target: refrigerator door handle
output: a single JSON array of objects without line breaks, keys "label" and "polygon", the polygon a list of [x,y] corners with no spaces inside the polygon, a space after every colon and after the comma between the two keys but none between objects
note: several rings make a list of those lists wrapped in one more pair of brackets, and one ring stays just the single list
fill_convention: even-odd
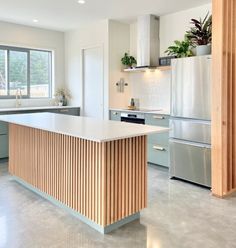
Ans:
[{"label": "refrigerator door handle", "polygon": [[193,146],[201,148],[210,149],[211,149],[211,145],[194,142],[191,142],[183,140],[172,139],[168,140],[171,142],[180,144]]}]

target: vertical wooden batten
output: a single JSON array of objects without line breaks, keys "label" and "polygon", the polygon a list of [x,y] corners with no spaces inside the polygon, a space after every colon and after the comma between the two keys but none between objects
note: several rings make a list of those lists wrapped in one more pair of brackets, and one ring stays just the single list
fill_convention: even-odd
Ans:
[{"label": "vertical wooden batten", "polygon": [[147,197],[147,169],[146,146],[147,140],[146,136],[137,137],[105,142],[97,142],[27,127],[13,124],[9,125],[10,152],[9,161],[9,169],[10,173],[20,179],[44,193],[54,198],[63,204],[76,211],[101,227],[107,227],[128,217],[136,214],[147,205],[146,199]]},{"label": "vertical wooden batten", "polygon": [[213,0],[213,47],[212,51],[213,69],[212,106],[212,193],[220,198],[228,195],[236,190],[236,162],[235,158],[236,154],[236,135],[235,131],[236,125],[236,96],[235,77],[236,65],[235,61],[236,57],[236,4],[235,0]]}]

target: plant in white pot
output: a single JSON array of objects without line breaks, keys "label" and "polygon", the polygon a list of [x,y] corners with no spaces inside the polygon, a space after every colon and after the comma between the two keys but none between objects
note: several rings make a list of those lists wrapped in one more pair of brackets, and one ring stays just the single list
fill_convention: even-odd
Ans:
[{"label": "plant in white pot", "polygon": [[212,32],[212,15],[209,15],[209,12],[202,21],[201,17],[199,20],[193,19],[191,19],[191,23],[193,26],[186,33],[187,38],[189,39],[193,47],[196,47],[196,55],[200,56],[201,55],[206,55],[211,53]]}]

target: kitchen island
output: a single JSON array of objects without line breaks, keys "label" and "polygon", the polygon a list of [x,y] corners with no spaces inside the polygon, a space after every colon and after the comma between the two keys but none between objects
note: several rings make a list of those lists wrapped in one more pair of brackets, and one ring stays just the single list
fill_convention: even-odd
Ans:
[{"label": "kitchen island", "polygon": [[168,128],[98,120],[91,118],[63,115],[51,113],[37,113],[33,114],[11,115],[0,116],[0,121],[9,122],[9,170],[16,180],[25,186],[55,203],[65,208],[78,217],[83,221],[102,233],[107,233],[125,224],[138,218],[141,210],[147,206],[147,135],[153,133],[168,132]]}]

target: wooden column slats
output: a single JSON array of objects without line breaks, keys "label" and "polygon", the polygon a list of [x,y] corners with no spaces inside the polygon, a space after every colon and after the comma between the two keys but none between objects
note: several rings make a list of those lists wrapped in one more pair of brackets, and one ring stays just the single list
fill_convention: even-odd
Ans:
[{"label": "wooden column slats", "polygon": [[86,140],[13,124],[9,124],[9,131],[10,146],[9,167],[10,173],[20,178],[45,193],[53,197],[98,224],[104,227],[138,212],[142,209],[146,207],[147,190],[146,181],[147,162],[146,155],[146,143],[147,141],[145,136],[101,143]]},{"label": "wooden column slats", "polygon": [[212,105],[212,191],[214,195],[221,197],[227,196],[228,195],[236,190],[236,135],[235,131],[236,125],[236,79],[235,77],[236,65],[235,61],[236,57],[236,5],[235,0],[213,0],[213,70]]}]

